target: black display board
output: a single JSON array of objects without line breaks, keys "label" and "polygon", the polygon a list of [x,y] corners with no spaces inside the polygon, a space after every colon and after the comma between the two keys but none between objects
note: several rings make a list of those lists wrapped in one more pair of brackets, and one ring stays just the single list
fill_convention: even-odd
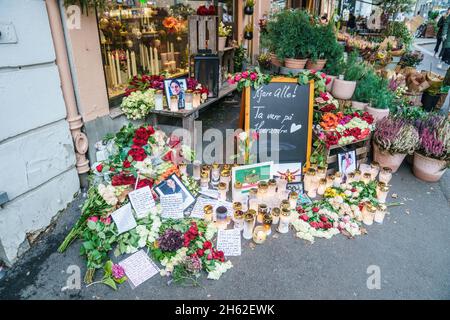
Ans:
[{"label": "black display board", "polygon": [[[247,88],[244,94],[245,112],[244,129],[247,131],[251,129],[257,130],[260,133],[267,133],[268,142],[262,141],[258,142],[258,147],[261,148],[279,152],[279,163],[300,162],[304,166],[309,166],[309,159],[311,151],[312,135],[313,104],[314,90],[314,83],[312,80],[306,85],[299,86],[296,79],[288,78],[274,78],[270,83],[262,86],[257,89],[251,88]],[[271,149],[270,138],[273,133],[279,133],[279,148]]]}]

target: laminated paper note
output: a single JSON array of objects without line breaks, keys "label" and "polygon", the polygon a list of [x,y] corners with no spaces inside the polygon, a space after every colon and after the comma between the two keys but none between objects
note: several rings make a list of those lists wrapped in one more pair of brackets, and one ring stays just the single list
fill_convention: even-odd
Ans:
[{"label": "laminated paper note", "polygon": [[149,186],[144,187],[129,193],[128,195],[135,211],[138,219],[144,218],[155,211],[155,202]]},{"label": "laminated paper note", "polygon": [[159,273],[159,269],[156,265],[142,249],[127,258],[118,263],[123,267],[130,284],[133,289],[152,277],[158,273]]},{"label": "laminated paper note", "polygon": [[205,190],[200,190],[199,193],[206,196],[214,199],[218,199],[219,195],[219,192],[217,190],[211,189],[203,189]]},{"label": "laminated paper note", "polygon": [[132,204],[128,203],[111,214],[111,216],[113,219],[118,229],[119,234],[126,232],[136,227],[137,225],[136,221],[133,215],[131,205]]},{"label": "laminated paper note", "polygon": [[176,194],[162,195],[160,197],[160,201],[162,210],[161,217],[167,219],[171,218],[174,219],[180,219],[184,218],[183,209],[183,201],[182,194],[180,193],[174,193]]},{"label": "laminated paper note", "polygon": [[229,230],[219,230],[217,240],[217,249],[223,251],[225,256],[241,256],[241,234],[239,229],[231,229]]},{"label": "laminated paper note", "polygon": [[213,199],[202,197],[198,197],[189,217],[192,218],[196,218],[203,219],[204,217],[204,208],[206,205],[210,205],[215,206],[217,202],[218,201]]}]

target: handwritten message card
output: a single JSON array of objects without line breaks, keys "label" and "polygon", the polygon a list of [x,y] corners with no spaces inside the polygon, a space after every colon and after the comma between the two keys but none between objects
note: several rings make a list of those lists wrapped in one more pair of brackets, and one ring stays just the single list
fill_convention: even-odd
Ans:
[{"label": "handwritten message card", "polygon": [[151,213],[154,213],[155,209],[155,202],[153,197],[149,186],[138,189],[128,194],[129,198],[136,213],[137,218],[139,219],[143,218],[147,216]]},{"label": "handwritten message card", "polygon": [[184,218],[183,209],[183,198],[181,193],[174,193],[176,194],[161,195],[160,197],[160,201],[162,210],[161,217],[167,219],[171,218],[174,219],[180,219]]},{"label": "handwritten message card", "polygon": [[159,273],[159,269],[156,265],[142,249],[134,254],[118,263],[123,267],[126,275],[133,290],[134,289],[141,284],[155,275]]},{"label": "handwritten message card", "polygon": [[115,223],[118,229],[119,234],[126,232],[136,227],[137,225],[136,221],[133,215],[131,205],[132,204],[128,203],[111,214],[111,216]]},{"label": "handwritten message card", "polygon": [[203,197],[198,197],[190,215],[191,218],[196,218],[203,219],[204,217],[204,206],[209,205],[215,206],[217,202],[217,200],[207,198]]},{"label": "handwritten message card", "polygon": [[240,230],[236,229],[231,229],[229,230],[219,230],[218,232],[217,245],[217,249],[223,251],[225,256],[241,256],[241,235]]}]

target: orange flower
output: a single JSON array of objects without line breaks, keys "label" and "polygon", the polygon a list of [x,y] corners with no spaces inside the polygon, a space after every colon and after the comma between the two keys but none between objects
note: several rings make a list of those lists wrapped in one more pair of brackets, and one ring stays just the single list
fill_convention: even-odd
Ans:
[{"label": "orange flower", "polygon": [[339,117],[336,115],[332,113],[326,113],[322,116],[322,120],[320,123],[321,127],[325,130],[329,130],[334,129],[337,127],[339,121]]},{"label": "orange flower", "polygon": [[176,24],[177,26],[178,20],[176,18],[169,16],[170,17],[166,17],[163,21],[163,26],[168,29],[170,30],[174,28],[175,28]]}]

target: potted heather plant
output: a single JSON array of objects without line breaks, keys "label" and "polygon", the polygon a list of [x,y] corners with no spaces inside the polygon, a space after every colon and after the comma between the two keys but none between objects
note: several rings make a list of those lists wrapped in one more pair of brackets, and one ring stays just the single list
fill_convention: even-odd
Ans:
[{"label": "potted heather plant", "polygon": [[450,122],[445,115],[440,115],[432,114],[425,119],[417,121],[417,125],[419,133],[419,146],[414,154],[413,165],[413,172],[416,177],[422,180],[430,182],[438,182],[445,172],[450,163]]},{"label": "potted heather plant", "polygon": [[374,160],[380,163],[381,167],[387,167],[391,168],[392,172],[396,172],[400,166],[407,154],[413,154],[419,143],[419,134],[415,126],[402,117],[396,116],[390,116],[382,119],[377,123],[373,138],[373,142]]}]

